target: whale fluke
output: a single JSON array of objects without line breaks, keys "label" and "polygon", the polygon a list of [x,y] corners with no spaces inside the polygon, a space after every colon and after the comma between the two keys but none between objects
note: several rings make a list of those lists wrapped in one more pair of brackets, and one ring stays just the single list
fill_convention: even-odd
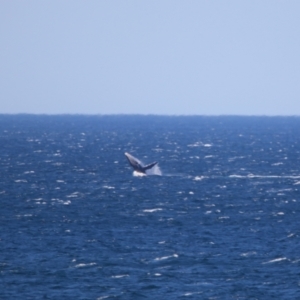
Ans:
[{"label": "whale fluke", "polygon": [[141,162],[136,158],[129,154],[130,153],[125,152],[125,155],[128,160],[129,164],[132,166],[135,171],[141,173],[146,174],[146,171],[150,169],[155,166],[158,162],[154,162],[145,166],[143,166]]}]

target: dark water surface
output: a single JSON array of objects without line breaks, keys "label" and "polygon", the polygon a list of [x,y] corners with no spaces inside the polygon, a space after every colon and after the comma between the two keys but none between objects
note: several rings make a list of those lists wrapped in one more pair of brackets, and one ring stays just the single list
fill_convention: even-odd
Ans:
[{"label": "dark water surface", "polygon": [[[300,117],[170,117],[148,116],[60,116],[0,115],[0,299],[300,299]],[[124,155],[125,150],[147,163],[158,161],[163,176],[135,177]]]}]

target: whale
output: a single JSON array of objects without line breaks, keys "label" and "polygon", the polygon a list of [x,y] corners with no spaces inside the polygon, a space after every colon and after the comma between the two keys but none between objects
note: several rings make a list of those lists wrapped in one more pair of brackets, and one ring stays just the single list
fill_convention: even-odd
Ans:
[{"label": "whale", "polygon": [[134,157],[130,154],[126,152],[124,153],[130,165],[133,167],[134,171],[139,172],[137,173],[145,174],[146,176],[146,171],[149,170],[155,166],[158,162],[154,162],[145,166],[136,158]]}]

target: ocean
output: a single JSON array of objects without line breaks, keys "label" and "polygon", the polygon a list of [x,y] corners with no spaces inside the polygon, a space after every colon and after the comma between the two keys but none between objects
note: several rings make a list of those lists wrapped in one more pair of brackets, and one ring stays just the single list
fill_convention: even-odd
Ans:
[{"label": "ocean", "polygon": [[[249,299],[300,299],[300,117],[176,116],[158,116],[122,115],[118,116],[44,115],[0,115],[0,299]],[[135,176],[125,156],[126,151],[146,164],[158,161],[158,166],[152,176]]]}]

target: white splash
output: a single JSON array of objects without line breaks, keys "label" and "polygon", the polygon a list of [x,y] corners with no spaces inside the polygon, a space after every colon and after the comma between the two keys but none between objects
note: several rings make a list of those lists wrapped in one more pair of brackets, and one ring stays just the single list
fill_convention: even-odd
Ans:
[{"label": "white splash", "polygon": [[143,177],[148,175],[145,174],[140,172],[134,171],[133,174],[133,176],[138,177]]}]

